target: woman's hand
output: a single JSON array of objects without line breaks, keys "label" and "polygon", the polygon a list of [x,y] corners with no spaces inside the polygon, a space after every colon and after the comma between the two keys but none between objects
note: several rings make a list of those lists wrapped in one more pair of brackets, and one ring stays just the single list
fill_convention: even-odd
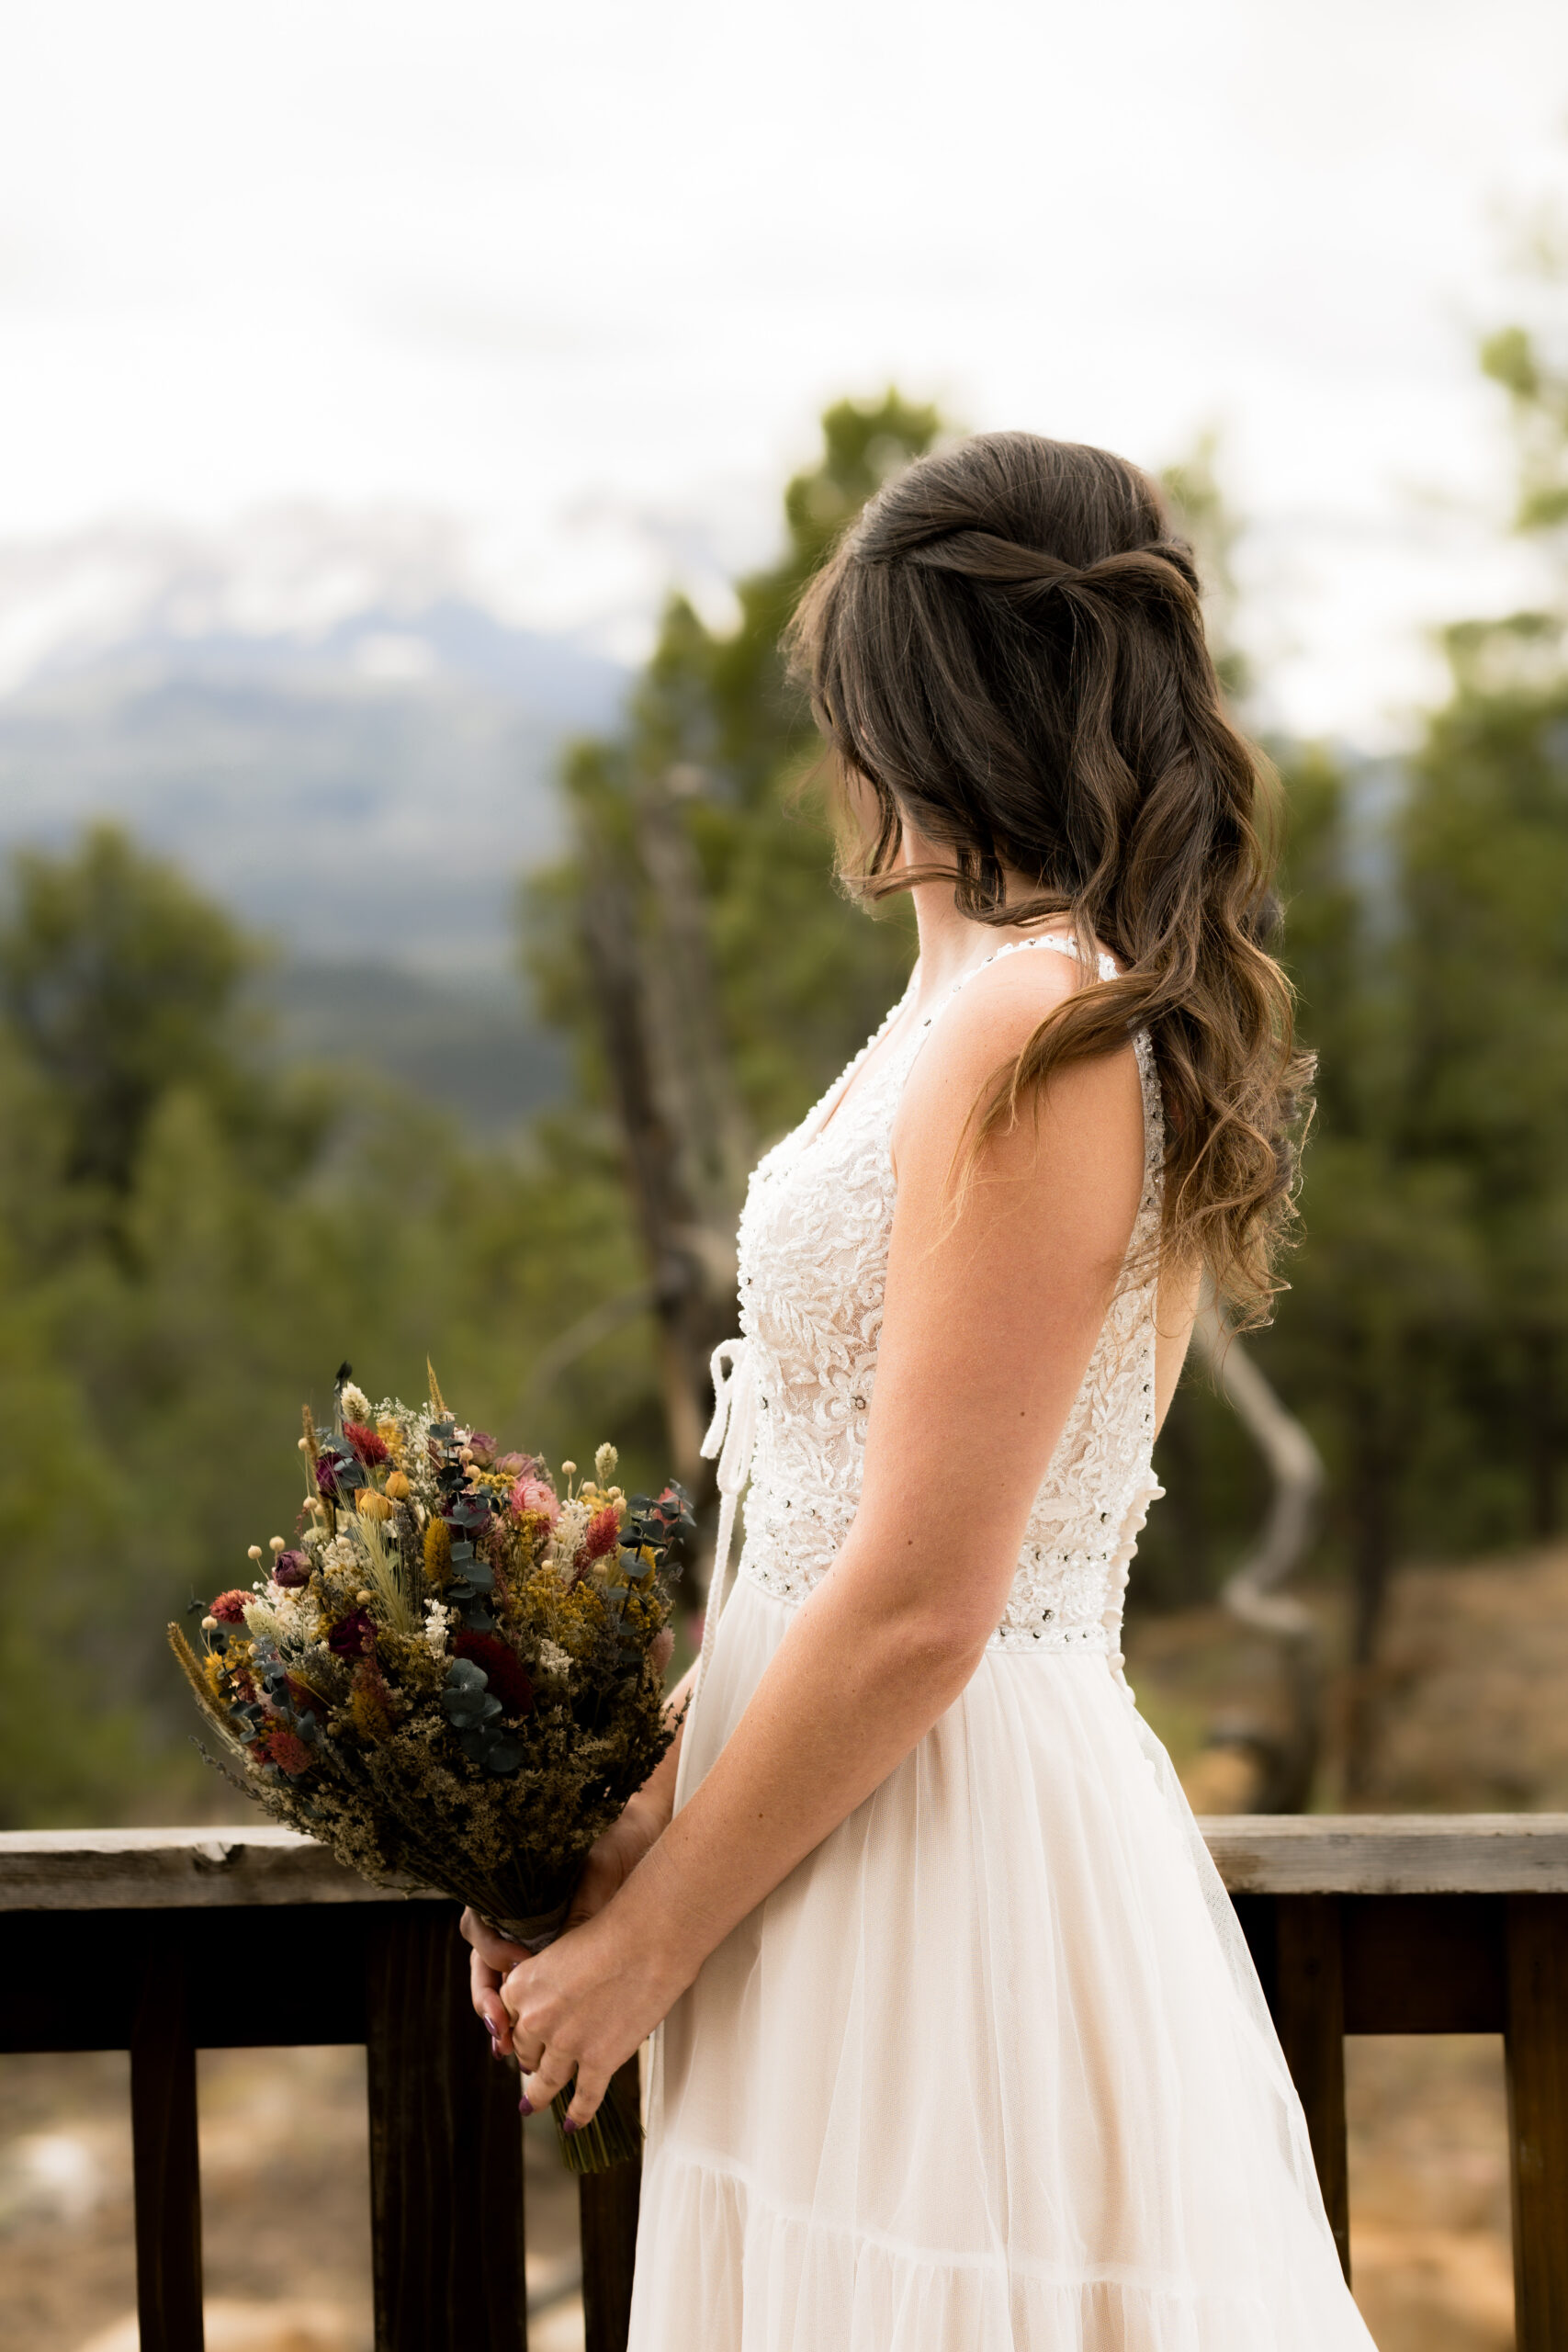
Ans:
[{"label": "woman's hand", "polygon": [[[605,1906],[647,1852],[667,1823],[662,1809],[638,1796],[632,1798],[616,1822],[591,1848],[567,1917],[565,1934],[587,1923]],[[493,2056],[503,2058],[511,2046],[512,2023],[501,1996],[502,1980],[531,1956],[520,1947],[495,1934],[472,1909],[464,1909],[460,1931],[473,1948],[470,1963],[471,2005],[491,2035]]]},{"label": "woman's hand", "polygon": [[[615,2073],[667,2014],[695,1972],[700,1958],[645,1932],[633,1903],[609,1904],[536,1956],[517,1962],[501,1985],[500,1997],[510,2022],[511,2039],[522,2067],[525,2112],[540,2109],[576,2078],[565,2128],[573,2130],[592,2120]],[[639,1873],[639,1888],[649,1877],[652,1862]]]},{"label": "woman's hand", "polygon": [[500,1996],[500,1986],[510,1971],[529,1955],[521,1948],[496,1934],[471,1908],[464,1909],[459,1930],[472,1947],[470,1964],[470,1993],[473,2008],[491,2035],[492,2056],[504,2059],[510,2045],[510,2021]]}]

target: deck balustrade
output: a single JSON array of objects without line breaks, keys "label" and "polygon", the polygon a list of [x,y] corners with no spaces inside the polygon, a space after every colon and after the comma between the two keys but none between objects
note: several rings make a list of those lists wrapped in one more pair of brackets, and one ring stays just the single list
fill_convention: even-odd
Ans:
[{"label": "deck balustrade", "polygon": [[[261,1827],[0,1835],[0,1949],[6,1991],[0,2041],[6,2052],[130,2050],[141,2352],[202,2352],[202,2273],[195,2053],[201,2048],[363,2042],[367,2053],[376,2347],[387,2352],[525,2352],[523,2148],[513,2075],[495,2065],[466,2001],[466,1956],[450,1904],[431,1896],[389,1899],[289,1831]],[[1568,1815],[1230,1817],[1204,1822],[1204,1832],[1248,1939],[1303,2103],[1325,2200],[1348,2270],[1349,2239],[1343,2047],[1346,2033],[1501,2032],[1506,2053],[1518,2352],[1562,2352],[1568,2344]],[[586,2352],[624,2352],[639,2194],[637,2165],[580,2182]],[[96,1914],[92,1934],[62,1914]]]}]

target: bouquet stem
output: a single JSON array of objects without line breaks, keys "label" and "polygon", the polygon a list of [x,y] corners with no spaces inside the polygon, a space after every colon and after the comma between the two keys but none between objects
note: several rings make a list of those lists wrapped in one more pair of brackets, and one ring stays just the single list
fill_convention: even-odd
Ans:
[{"label": "bouquet stem", "polygon": [[569,2132],[563,2128],[574,2086],[558,2094],[552,2104],[561,2157],[566,2169],[577,2175],[597,2174],[637,2158],[641,2144],[640,2121],[626,2115],[612,2084],[592,2120]]}]

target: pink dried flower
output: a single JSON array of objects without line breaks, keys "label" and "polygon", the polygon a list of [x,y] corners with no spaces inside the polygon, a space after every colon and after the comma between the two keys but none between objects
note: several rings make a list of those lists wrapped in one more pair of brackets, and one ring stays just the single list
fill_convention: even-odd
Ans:
[{"label": "pink dried flower", "polygon": [[590,1561],[604,1557],[616,1547],[619,1538],[619,1517],[615,1504],[607,1504],[590,1520],[583,1540],[583,1557]]},{"label": "pink dried flower", "polygon": [[310,1580],[310,1566],[308,1555],[301,1550],[284,1550],[276,1555],[272,1573],[274,1582],[283,1589],[303,1588]]},{"label": "pink dried flower", "polygon": [[511,1503],[513,1510],[520,1515],[530,1514],[539,1516],[553,1525],[559,1515],[560,1505],[552,1487],[546,1481],[536,1476],[526,1476],[518,1479],[512,1491]]},{"label": "pink dried flower", "polygon": [[236,1589],[220,1594],[211,1604],[209,1613],[222,1624],[238,1624],[243,1622],[244,1608],[254,1597],[252,1593]]}]

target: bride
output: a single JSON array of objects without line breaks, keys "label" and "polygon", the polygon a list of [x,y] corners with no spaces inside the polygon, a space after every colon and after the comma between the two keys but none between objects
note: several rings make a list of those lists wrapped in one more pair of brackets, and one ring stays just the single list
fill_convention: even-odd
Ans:
[{"label": "bride", "polygon": [[914,464],[881,492],[806,591],[791,648],[841,775],[862,894],[912,893],[920,953],[904,999],[814,1113],[758,1166],[740,1225],[741,1340],[721,1354],[721,1491],[750,1478],[738,1579],[725,1606],[728,1503],[697,1681],[675,1747],[593,1856],[570,1931],[531,1959],[468,1919],[475,2004],[538,2106],[576,2077],[571,2119],[591,2116],[615,2069],[653,2035],[631,2345],[638,2352],[1325,2352],[1370,2344],[1339,2271],[1299,2109],[1243,1941],[1168,1762],[1124,1685],[1118,1641],[1128,1565],[1152,1498],[1151,1447],[1178,1378],[1205,1272],[1245,1320],[1268,1309],[1305,1067],[1292,1048],[1288,986],[1264,946],[1272,914],[1255,759],[1226,719],[1203,637],[1194,571],[1145,476],[1105,452],[1011,433],[976,437]]}]

